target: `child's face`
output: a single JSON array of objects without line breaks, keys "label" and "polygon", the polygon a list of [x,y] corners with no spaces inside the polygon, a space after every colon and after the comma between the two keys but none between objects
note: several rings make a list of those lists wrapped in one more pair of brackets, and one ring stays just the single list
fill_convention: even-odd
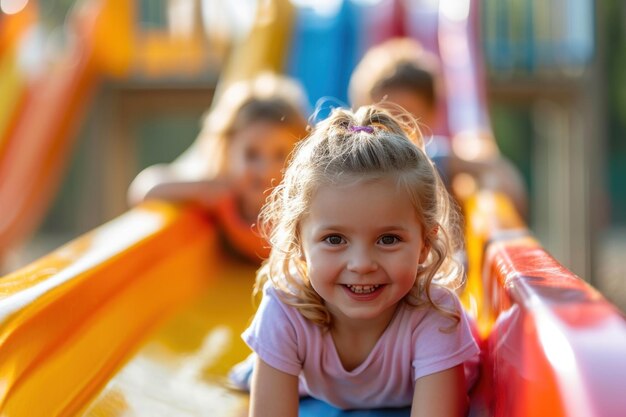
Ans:
[{"label": "child's face", "polygon": [[257,121],[235,133],[231,141],[228,156],[228,174],[235,184],[235,191],[238,198],[245,218],[252,220],[256,218],[265,200],[265,193],[272,185],[272,179],[276,185],[281,179],[281,171],[288,156],[297,140],[292,132],[287,127],[267,121]]},{"label": "child's face", "polygon": [[426,259],[428,251],[424,244],[422,229],[418,216],[407,192],[398,187],[394,178],[385,178],[380,180],[353,182],[338,186],[323,186],[318,189],[312,200],[309,213],[300,226],[304,254],[312,286],[323,299],[334,320],[390,320],[397,305],[413,286],[418,272],[418,265]]},{"label": "child's face", "polygon": [[386,98],[386,101],[399,105],[416,118],[422,123],[429,127],[432,127],[435,121],[435,111],[427,100],[422,96],[414,92],[401,88],[388,88],[379,93],[379,97],[375,97],[376,102]]}]

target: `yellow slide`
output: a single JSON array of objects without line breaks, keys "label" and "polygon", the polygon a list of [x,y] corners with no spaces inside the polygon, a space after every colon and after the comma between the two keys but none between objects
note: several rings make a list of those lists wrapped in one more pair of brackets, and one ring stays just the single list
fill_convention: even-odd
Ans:
[{"label": "yellow slide", "polygon": [[[246,408],[246,397],[224,388],[222,382],[227,370],[247,355],[248,349],[238,336],[253,313],[251,293],[256,266],[224,253],[214,226],[202,214],[165,204],[151,203],[135,209],[0,281],[0,414],[11,416],[70,416],[78,414],[103,416],[132,415],[236,415]],[[283,38],[291,10],[286,1],[277,1],[258,11],[260,16],[285,25],[256,24],[254,33],[231,61],[232,68],[222,82],[228,83],[267,69],[279,68],[283,52],[257,57],[255,65],[236,65],[250,51],[268,50]],[[105,45],[124,43],[106,38],[119,16],[129,16],[128,2],[92,0],[75,15],[91,16],[93,33],[88,37],[94,48],[84,67],[73,74],[93,81],[104,62],[123,63],[118,58],[108,59]],[[0,242],[9,244],[19,233],[2,233],[17,228],[24,232],[35,220],[22,217],[0,223]],[[16,195],[17,185],[0,187],[0,197],[7,189],[14,192],[5,200],[12,203],[15,214],[38,205]],[[0,172],[23,173],[8,157],[0,165]],[[143,348],[115,379],[109,381],[126,361],[145,343]],[[62,146],[57,138],[50,136],[45,144],[54,149]],[[167,323],[146,343],[146,338],[167,318]],[[221,376],[212,384],[207,382],[206,375]],[[32,161],[45,169],[46,160]],[[27,192],[37,193],[41,186]],[[65,96],[73,90],[63,89]]]},{"label": "yellow slide", "polygon": [[[195,407],[195,411],[206,410],[206,401],[233,411],[242,408],[242,398],[200,381],[205,372],[223,374],[234,363],[245,356],[245,346],[239,340],[239,333],[252,313],[251,288],[255,267],[239,264],[222,251],[214,226],[201,214],[164,204],[152,203],[135,209],[52,253],[31,265],[0,280],[0,411],[6,416],[69,416],[78,414],[108,382],[118,369],[145,341],[145,337],[182,305],[186,308],[168,322],[110,384],[88,410],[87,415],[118,415],[133,410],[142,413],[133,415],[183,415]],[[177,411],[151,414],[150,409]],[[215,396],[224,397],[224,401],[215,401]]]}]

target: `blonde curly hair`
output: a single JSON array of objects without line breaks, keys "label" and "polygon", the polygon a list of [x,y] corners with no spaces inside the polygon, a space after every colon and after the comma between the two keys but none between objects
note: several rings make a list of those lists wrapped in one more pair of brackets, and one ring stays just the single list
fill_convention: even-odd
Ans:
[{"label": "blonde curly hair", "polygon": [[321,186],[337,184],[347,180],[364,180],[392,176],[407,190],[420,220],[422,230],[434,232],[424,234],[425,244],[430,250],[422,269],[417,274],[414,286],[403,300],[414,306],[431,305],[458,322],[460,312],[448,311],[436,305],[430,295],[431,284],[435,283],[450,289],[458,288],[463,278],[462,268],[452,255],[462,245],[458,211],[431,161],[425,154],[422,136],[414,119],[397,108],[386,109],[379,106],[365,106],[354,112],[344,109],[335,109],[327,119],[319,123],[308,137],[299,143],[291,158],[282,181],[271,193],[259,216],[259,230],[271,245],[271,254],[258,271],[255,293],[259,293],[268,281],[277,291],[283,302],[296,307],[304,317],[325,328],[331,328],[331,317],[322,299],[313,288],[308,278],[307,265],[303,258],[300,226],[307,213],[316,190]]}]

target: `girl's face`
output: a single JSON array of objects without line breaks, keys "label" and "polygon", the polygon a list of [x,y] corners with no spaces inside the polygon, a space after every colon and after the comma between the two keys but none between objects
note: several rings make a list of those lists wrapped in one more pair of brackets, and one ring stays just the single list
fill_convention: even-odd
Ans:
[{"label": "girl's face", "polygon": [[273,185],[272,179],[276,185],[281,179],[281,171],[288,156],[297,140],[292,131],[286,127],[269,121],[257,121],[237,131],[231,140],[227,160],[227,174],[235,182],[235,191],[238,198],[244,218],[253,221],[257,216],[266,198],[265,192]]},{"label": "girl's face", "polygon": [[393,177],[370,181],[359,181],[337,186],[321,186],[312,198],[309,213],[302,223],[300,228],[304,255],[311,284],[324,301],[335,322],[354,323],[364,320],[381,320],[386,323],[391,319],[397,305],[413,286],[416,279],[419,264],[425,261],[428,251],[424,244],[422,228],[418,216],[407,192],[398,187]]}]

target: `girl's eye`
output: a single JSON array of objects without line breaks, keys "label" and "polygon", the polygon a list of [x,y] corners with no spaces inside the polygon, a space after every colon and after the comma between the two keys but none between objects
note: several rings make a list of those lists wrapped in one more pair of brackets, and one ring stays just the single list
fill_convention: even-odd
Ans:
[{"label": "girl's eye", "polygon": [[254,162],[260,158],[260,153],[255,149],[249,148],[245,150],[244,157],[247,162]]},{"label": "girl's eye", "polygon": [[400,240],[397,236],[391,235],[383,235],[379,240],[380,243],[384,245],[392,245],[399,242]]},{"label": "girl's eye", "polygon": [[331,245],[339,245],[343,243],[345,241],[344,240],[341,236],[337,235],[330,235],[326,237],[325,236],[324,241],[327,243]]}]

